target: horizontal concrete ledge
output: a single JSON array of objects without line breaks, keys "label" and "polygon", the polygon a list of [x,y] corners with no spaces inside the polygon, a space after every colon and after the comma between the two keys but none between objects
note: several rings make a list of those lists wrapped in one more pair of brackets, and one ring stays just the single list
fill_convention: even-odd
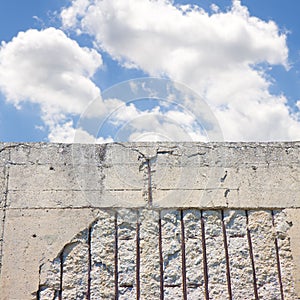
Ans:
[{"label": "horizontal concrete ledge", "polygon": [[169,207],[190,208],[244,208],[248,209],[263,208],[300,208],[300,142],[270,143],[162,143],[117,143],[96,145],[31,143],[15,144],[0,143],[0,205],[10,208],[36,208],[93,207],[97,208],[112,207],[142,207],[165,208]]}]

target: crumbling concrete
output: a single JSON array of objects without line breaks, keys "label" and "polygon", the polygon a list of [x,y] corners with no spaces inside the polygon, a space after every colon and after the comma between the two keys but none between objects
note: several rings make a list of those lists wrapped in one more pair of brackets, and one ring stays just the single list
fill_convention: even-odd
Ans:
[{"label": "crumbling concrete", "polygon": [[[160,299],[162,294],[164,299],[246,299],[297,299],[293,277],[293,268],[290,243],[287,232],[291,226],[284,211],[205,210],[189,209],[164,210],[157,212],[157,218],[153,218],[153,209],[123,209],[119,210],[100,210],[97,218],[90,226],[82,231],[66,244],[56,258],[40,267],[40,282],[36,297],[41,300],[60,299],[113,299],[116,293],[119,299],[131,299],[151,297],[151,299]],[[150,240],[145,240],[145,231],[150,234]],[[149,232],[149,220],[154,231]]]},{"label": "crumbling concrete", "polygon": [[88,299],[114,298],[117,292],[120,299],[146,298],[159,299],[162,293],[166,299],[192,299],[209,297],[213,299],[270,299],[297,299],[296,293],[300,297],[300,175],[300,143],[133,143],[98,145],[37,144],[0,144],[0,161],[1,249],[1,299]]}]

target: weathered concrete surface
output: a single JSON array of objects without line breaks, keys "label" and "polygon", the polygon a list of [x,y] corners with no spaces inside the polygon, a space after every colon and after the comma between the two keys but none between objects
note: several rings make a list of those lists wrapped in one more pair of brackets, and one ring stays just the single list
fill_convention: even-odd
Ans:
[{"label": "weathered concrete surface", "polygon": [[[240,287],[250,297],[253,283],[248,234],[256,249],[266,249],[271,264],[258,254],[257,264],[270,267],[274,278],[278,272],[276,268],[279,255],[282,276],[283,294],[292,295],[294,288],[286,283],[296,281],[295,286],[300,296],[300,184],[300,143],[134,143],[99,145],[38,144],[0,144],[0,218],[1,255],[1,299],[35,299],[39,284],[41,299],[58,297],[58,279],[54,276],[61,251],[81,232],[89,230],[88,239],[74,255],[85,257],[91,253],[92,260],[80,270],[88,275],[82,282],[89,287],[92,300],[103,296],[95,294],[94,285],[104,281],[108,288],[103,292],[108,298],[115,293],[115,269],[111,269],[117,260],[121,266],[118,289],[125,293],[140,293],[141,298],[160,298],[162,272],[166,282],[164,292],[166,298],[182,297],[185,288],[188,296],[192,299],[204,294],[205,272],[201,267],[196,275],[193,267],[205,264],[202,244],[201,209],[207,226],[204,231],[207,244],[208,283],[212,293],[220,294],[223,290],[227,293],[228,276],[226,268],[229,263],[232,296],[240,297]],[[139,208],[138,214],[131,227],[126,222],[125,238],[119,237],[120,253],[115,258],[115,239],[109,240],[114,233],[115,228],[107,227],[114,219],[114,215],[106,216],[107,210],[115,208],[117,213],[121,209]],[[256,282],[259,295],[263,293],[264,273],[258,268]],[[164,210],[176,215],[173,224],[171,218],[163,219],[160,226],[157,218]],[[228,248],[229,262],[224,251],[224,229],[225,225]],[[274,279],[268,285],[278,292],[279,279]],[[194,209],[183,212],[184,220],[174,211],[178,208]],[[272,211],[282,213],[287,217],[270,218]],[[249,234],[245,227],[247,209],[249,213]],[[72,271],[74,260],[62,267]],[[173,232],[163,240],[166,229],[170,227]],[[263,235],[266,244],[255,238],[256,234]],[[214,260],[218,261],[220,269],[217,275]],[[162,261],[171,262],[174,256],[179,259],[163,266]],[[261,219],[266,221],[267,227],[259,226]],[[168,266],[174,266],[180,275],[174,273]],[[108,271],[99,277],[99,269]],[[186,278],[175,277],[183,274],[186,268]],[[268,213],[268,218],[261,218],[264,211]],[[110,259],[103,264],[103,255]],[[108,245],[101,242],[103,234]],[[242,263],[243,275],[238,271]],[[135,281],[129,282],[128,273]],[[282,226],[288,223],[292,220],[292,226]],[[186,255],[186,265],[181,261]],[[182,225],[186,232],[182,237]],[[217,224],[216,229],[208,224]],[[277,251],[274,245],[277,236]],[[185,249],[181,244],[184,237]],[[218,219],[210,222],[211,217]]]},{"label": "weathered concrete surface", "polygon": [[208,273],[208,284],[209,296],[213,299],[229,299],[229,295],[227,289],[228,284],[226,274],[226,259],[224,243],[224,239],[222,230],[221,211],[205,211],[203,213],[205,233],[207,263]]},{"label": "weathered concrete surface", "polygon": [[285,299],[288,299],[291,289],[295,287],[296,291],[299,290],[299,285],[296,281],[294,286],[290,285],[293,281],[294,276],[295,266],[297,267],[297,264],[293,265],[293,260],[289,232],[292,227],[293,226],[289,217],[286,211],[273,211],[273,225],[275,228],[277,240],[276,241],[276,245],[278,249],[278,258],[280,262],[279,266],[281,274],[282,274],[281,278],[283,289],[283,294]]},{"label": "weathered concrete surface", "polygon": [[7,191],[8,169],[7,162],[9,159],[9,151],[5,151],[6,145],[7,144],[2,144],[0,147],[0,159],[0,271],[1,273],[2,261],[3,243],[3,239],[5,220],[6,213],[7,197]]},{"label": "weathered concrete surface", "polygon": [[137,212],[128,209],[124,209],[119,211],[117,219],[117,238],[118,242],[117,253],[118,263],[117,261],[118,269],[118,285],[119,299],[136,299],[137,295],[137,281],[136,277],[137,257],[137,236],[136,232],[137,222]]},{"label": "weathered concrete surface", "polygon": [[0,226],[0,271],[1,269],[2,263],[2,259],[3,243],[3,236],[4,226],[5,214],[4,210],[0,210],[0,223],[1,221]]},{"label": "weathered concrete surface", "polygon": [[[115,293],[115,237],[116,233],[115,230],[114,211],[104,211],[99,214],[98,220],[92,224],[90,232],[90,244],[91,262],[90,281],[91,279],[90,288],[90,299],[112,299]],[[103,289],[99,289],[99,285],[103,287]]]},{"label": "weathered concrete surface", "polygon": [[3,208],[5,204],[6,196],[7,180],[6,182],[7,176],[7,168],[4,166],[0,166],[0,207]]},{"label": "weathered concrete surface", "polygon": [[253,299],[254,294],[253,279],[253,272],[250,255],[250,249],[247,234],[247,222],[246,215],[245,211],[240,210],[236,211],[225,211],[224,216],[224,223],[226,231],[227,239],[229,260],[230,272],[231,285],[232,289],[232,295],[233,299]]},{"label": "weathered concrete surface", "polygon": [[[91,206],[92,207],[131,207],[144,207],[148,202],[150,196],[154,206],[163,207],[183,206],[190,207],[225,207],[234,208],[238,207],[251,208],[261,207],[270,208],[299,208],[300,180],[300,143],[232,143],[216,144],[186,143],[177,144],[167,143],[144,143],[128,144],[89,145],[39,144],[6,145],[6,150],[1,151],[2,161],[9,154],[6,165],[10,167],[9,196],[8,203],[11,208],[25,208],[50,207],[54,208]],[[151,188],[151,196],[149,192],[149,177]],[[37,196],[42,195],[37,202]]]},{"label": "weathered concrete surface", "polygon": [[204,288],[205,284],[203,266],[203,247],[202,226],[200,221],[201,219],[201,211],[193,209],[195,210],[183,211],[183,223],[185,235],[185,249],[186,273],[187,295],[189,299],[205,299],[205,290]]},{"label": "weathered concrete surface", "polygon": [[[61,299],[113,299],[116,294],[118,299],[161,299],[161,295],[167,299],[296,299],[290,242],[287,233],[290,227],[289,219],[284,211],[262,210],[255,211],[217,210],[193,210],[170,209],[160,211],[161,221],[155,216],[153,209],[123,209],[114,211],[100,210],[95,221],[69,241],[52,261],[52,264],[43,264],[40,269],[40,285],[37,293],[40,300]],[[144,236],[150,234],[150,239],[146,240]],[[153,231],[149,231],[150,224]],[[145,254],[149,259],[145,261]],[[145,280],[146,275],[149,280]]]},{"label": "weathered concrete surface", "polygon": [[[271,299],[280,299],[280,288],[276,257],[276,250],[274,246],[275,231],[272,225],[272,219],[271,212],[267,211],[249,211],[249,221],[248,226],[251,236],[254,259],[256,276],[257,289],[259,298],[264,299],[271,296]],[[270,291],[272,291],[272,295],[270,295]],[[268,272],[265,272],[267,268]]]},{"label": "weathered concrete surface", "polygon": [[36,299],[36,296],[31,294],[36,291],[36,287],[39,281],[39,270],[40,266],[56,257],[68,242],[79,232],[85,228],[92,220],[96,218],[97,214],[90,209],[80,209],[82,210],[68,209],[45,210],[39,209],[9,209],[6,214],[1,275],[1,299]]},{"label": "weathered concrete surface", "polygon": [[289,222],[293,225],[290,230],[289,233],[290,240],[293,260],[293,276],[296,281],[296,289],[298,297],[300,297],[300,250],[299,252],[300,246],[300,221],[299,223],[300,217],[300,211],[298,208],[297,210],[293,209],[287,209],[287,213],[289,217]]},{"label": "weathered concrete surface", "polygon": [[163,271],[164,295],[164,299],[179,299],[183,298],[183,291],[182,284],[183,286],[182,269],[182,240],[180,215],[180,211],[173,211],[167,210],[161,212],[162,240],[162,249]]},{"label": "weathered concrete surface", "polygon": [[140,226],[139,230],[140,242],[140,286],[141,284],[140,293],[141,299],[156,299],[160,297],[160,271],[161,267],[160,262],[160,254],[159,231],[159,212],[152,210],[141,210],[139,218]]}]

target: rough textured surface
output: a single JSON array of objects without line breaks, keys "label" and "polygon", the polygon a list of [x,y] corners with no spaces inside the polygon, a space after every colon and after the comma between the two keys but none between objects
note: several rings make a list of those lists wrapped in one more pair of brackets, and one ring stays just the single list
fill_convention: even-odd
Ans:
[{"label": "rough textured surface", "polygon": [[48,300],[59,299],[61,291],[61,257],[57,257],[59,258],[56,258],[52,261],[48,261],[44,263],[40,266],[40,273],[39,290],[38,297],[41,299]]},{"label": "rough textured surface", "polygon": [[[9,196],[8,203],[11,208],[36,208],[93,207],[144,207],[151,200],[154,206],[163,207],[177,207],[254,208],[299,208],[300,180],[300,143],[211,143],[207,144],[195,143],[127,143],[123,144],[93,145],[39,144],[2,144],[1,158],[3,166],[10,167]],[[149,183],[151,187],[151,195],[149,195]]]},{"label": "rough textured surface", "polygon": [[163,270],[164,295],[165,299],[175,299],[182,298],[182,258],[181,247],[182,239],[181,232],[180,211],[161,211],[162,241],[162,248]]},{"label": "rough textured surface", "polygon": [[228,210],[224,212],[224,222],[226,229],[230,270],[230,274],[232,293],[233,299],[254,299],[253,271],[251,262],[249,245],[247,235],[247,224],[246,215],[245,211],[238,210],[236,211],[228,211]]},{"label": "rough textured surface", "polygon": [[140,240],[140,295],[142,299],[158,299],[160,295],[160,267],[159,225],[159,214],[157,211],[144,209],[140,211],[139,221],[140,223],[140,234],[139,232]]},{"label": "rough textured surface", "polygon": [[[90,299],[112,299],[115,292],[115,238],[116,233],[115,230],[115,212],[111,211],[101,211],[99,218],[90,228],[90,253],[91,257],[90,286]],[[104,287],[99,290],[99,286]]]},{"label": "rough textured surface", "polygon": [[0,275],[1,273],[2,260],[3,244],[3,238],[5,222],[6,213],[7,197],[7,188],[8,172],[9,166],[7,166],[7,161],[9,161],[9,151],[5,151],[7,145],[3,144],[0,147]]},{"label": "rough textured surface", "polygon": [[87,297],[88,291],[89,269],[89,256],[88,233],[88,229],[86,229],[73,239],[71,243],[66,245],[63,249],[61,254],[62,260],[62,299],[83,299]]},{"label": "rough textured surface", "polygon": [[280,276],[282,283],[282,292],[285,299],[288,299],[289,295],[293,294],[295,285],[293,281],[293,273],[294,269],[293,260],[291,249],[290,240],[288,233],[292,225],[291,221],[289,220],[287,215],[285,211],[274,211],[273,222],[276,232],[276,245],[278,249],[278,258],[280,262],[279,266],[280,268],[281,276]]},{"label": "rough textured surface", "polygon": [[203,215],[205,226],[205,233],[206,255],[207,264],[208,272],[208,284],[209,296],[213,299],[229,299],[227,288],[228,284],[226,276],[226,261],[224,243],[224,239],[222,230],[221,211],[204,211]]},{"label": "rough textured surface", "polygon": [[300,234],[299,236],[300,228],[300,210],[291,209],[287,209],[286,211],[288,216],[288,220],[291,225],[292,225],[288,233],[289,233],[290,238],[291,246],[293,261],[293,273],[296,286],[296,291],[299,299],[300,297],[300,255],[299,251],[300,247]]},{"label": "rough textured surface", "polygon": [[[1,299],[36,299],[38,294],[40,299],[79,298],[89,295],[90,299],[114,298],[116,291],[126,298],[159,299],[162,292],[166,298],[181,298],[186,294],[188,299],[211,297],[220,297],[224,299],[246,297],[252,299],[256,289],[259,296],[270,295],[277,299],[295,299],[294,286],[300,296],[300,221],[300,143],[134,143],[99,145],[35,144],[1,144],[0,146],[0,250],[1,259],[0,270]],[[75,277],[67,273],[77,272]],[[100,284],[104,290],[97,289]]]},{"label": "rough textured surface", "polygon": [[[259,298],[265,299],[267,298],[276,300],[280,298],[280,287],[276,257],[276,249],[274,245],[276,234],[272,224],[272,216],[270,211],[250,211],[249,216],[248,227],[250,231],[253,251],[258,294]],[[269,294],[271,290],[273,294]]]},{"label": "rough textured surface", "polygon": [[204,286],[205,284],[204,279],[203,262],[202,233],[201,222],[198,220],[201,220],[201,212],[198,210],[189,210],[183,212],[184,229],[185,237],[185,249],[186,275],[187,293],[188,299],[204,299],[205,293]]},{"label": "rough textured surface", "polygon": [[92,220],[96,219],[97,213],[87,209],[77,210],[71,209],[55,210],[9,209],[6,214],[1,275],[0,281],[1,289],[1,299],[36,299],[36,291],[39,284],[39,269],[44,263],[57,257],[65,245],[69,243],[76,234],[88,226]]},{"label": "rough textured surface", "polygon": [[118,285],[119,299],[135,299],[137,292],[136,280],[137,252],[137,237],[136,233],[137,217],[137,212],[128,209],[118,210],[117,219],[117,223],[118,231],[117,229],[118,249]]},{"label": "rough textured surface", "polygon": [[114,299],[116,294],[118,299],[161,299],[161,295],[166,299],[255,299],[255,295],[260,299],[296,299],[292,270],[291,248],[287,234],[289,227],[287,216],[284,211],[257,211],[229,210],[224,211],[176,210],[164,210],[157,212],[150,210],[123,209],[115,213],[99,210],[99,216],[90,227],[80,232],[67,244],[53,261],[40,266],[40,285],[37,293],[40,299],[52,299],[56,297],[67,299]]}]

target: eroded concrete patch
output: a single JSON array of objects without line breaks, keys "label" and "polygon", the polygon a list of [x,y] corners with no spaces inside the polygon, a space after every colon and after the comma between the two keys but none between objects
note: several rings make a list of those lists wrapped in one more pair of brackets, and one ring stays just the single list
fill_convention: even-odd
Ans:
[{"label": "eroded concrete patch", "polygon": [[36,299],[36,295],[32,293],[36,290],[36,286],[39,281],[39,275],[36,271],[52,257],[56,257],[61,248],[62,250],[67,242],[79,232],[88,226],[97,216],[97,212],[90,209],[83,209],[79,210],[73,209],[58,209],[54,210],[32,209],[7,210],[6,216],[4,237],[2,267],[0,283],[1,287],[1,295],[2,299]]},{"label": "eroded concrete patch", "polygon": [[[225,299],[254,299],[255,295],[260,299],[297,299],[293,275],[293,261],[288,233],[292,225],[284,211],[259,210],[255,211],[215,210],[185,210],[171,209],[159,211],[149,210],[126,209],[118,211],[109,210],[99,211],[99,215],[91,225],[79,233],[65,245],[56,257],[46,264],[40,266],[39,288],[36,293],[39,300],[62,299],[97,299],[101,298],[136,299],[144,295],[153,299],[160,299],[163,294],[164,299],[192,299],[196,298]],[[144,280],[146,274],[149,280]]]}]

